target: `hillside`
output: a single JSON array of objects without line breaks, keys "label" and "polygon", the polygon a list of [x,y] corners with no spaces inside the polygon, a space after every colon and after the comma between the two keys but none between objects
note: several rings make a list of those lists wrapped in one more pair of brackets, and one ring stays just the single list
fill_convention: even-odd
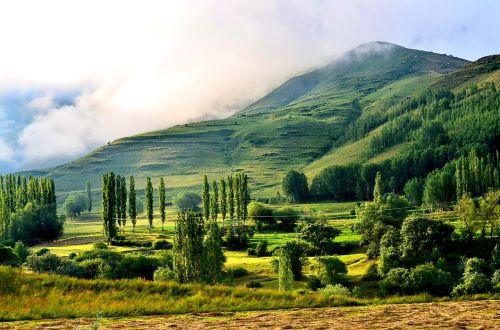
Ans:
[{"label": "hillside", "polygon": [[333,154],[339,155],[337,140],[343,136],[347,126],[363,115],[383,110],[418,91],[422,91],[445,75],[466,65],[467,61],[450,56],[410,49],[387,43],[373,42],[357,47],[326,66],[301,76],[289,80],[264,97],[230,118],[183,125],[164,130],[120,139],[100,148],[81,158],[65,165],[37,173],[54,177],[59,194],[82,189],[86,180],[90,179],[95,190],[99,187],[102,173],[111,170],[122,175],[135,175],[138,186],[142,188],[146,175],[155,178],[165,176],[169,197],[181,190],[197,190],[202,173],[214,178],[234,172],[245,171],[251,177],[255,195],[271,196],[276,194],[283,173],[290,168],[316,167],[316,171],[325,165],[333,163],[329,158]]}]

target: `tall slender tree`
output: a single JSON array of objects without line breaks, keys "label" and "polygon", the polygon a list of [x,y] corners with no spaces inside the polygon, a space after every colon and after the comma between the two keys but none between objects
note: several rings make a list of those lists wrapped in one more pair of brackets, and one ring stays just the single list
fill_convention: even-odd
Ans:
[{"label": "tall slender tree", "polygon": [[160,180],[158,191],[159,197],[159,211],[161,219],[162,227],[162,233],[164,229],[164,225],[166,218],[165,210],[166,196],[166,191],[164,179],[165,178],[161,177]]},{"label": "tall slender tree", "polygon": [[130,176],[129,181],[129,190],[128,201],[129,199],[128,207],[129,217],[130,217],[133,229],[133,233],[135,233],[135,227],[137,222],[136,217],[137,219],[136,198],[135,185],[135,181],[133,176]]},{"label": "tall slender tree", "polygon": [[235,196],[236,216],[237,221],[240,221],[241,219],[242,214],[241,209],[242,211],[241,204],[242,200],[241,199],[241,176],[238,172],[235,177],[233,182],[234,188],[233,188]]},{"label": "tall slender tree", "polygon": [[226,215],[227,215],[227,196],[226,185],[226,181],[222,178],[220,183],[221,185],[221,192],[220,205],[220,209],[222,220],[222,227],[224,227]]},{"label": "tall slender tree", "polygon": [[173,270],[176,280],[180,283],[199,282],[202,280],[203,254],[204,256],[203,239],[204,227],[202,213],[195,213],[190,210],[179,212],[177,221],[175,227],[173,243]]},{"label": "tall slender tree", "polygon": [[235,208],[234,193],[234,180],[232,175],[231,175],[229,176],[228,177],[228,187],[229,191],[228,198],[228,207],[229,217],[231,221],[234,219]]},{"label": "tall slender tree", "polygon": [[121,199],[122,192],[121,177],[120,175],[116,175],[115,180],[115,209],[116,207],[115,213],[117,218],[119,229],[121,228],[122,224],[122,212],[121,214],[122,204],[121,206],[122,198]]},{"label": "tall slender tree", "polygon": [[88,202],[88,207],[87,211],[90,213],[92,210],[92,198],[91,189],[90,180],[87,180],[86,183],[86,187]]},{"label": "tall slender tree", "polygon": [[374,202],[378,205],[380,205],[382,200],[383,193],[383,189],[382,176],[381,171],[377,172],[375,180],[374,193]]},{"label": "tall slender tree", "polygon": [[204,175],[204,179],[202,187],[202,200],[203,214],[205,221],[209,222],[210,216],[210,208],[211,204],[210,197],[210,185],[209,187],[208,179],[206,175]]},{"label": "tall slender tree", "polygon": [[278,271],[279,279],[278,277],[279,289],[281,291],[291,291],[293,288],[293,275],[291,259],[287,249],[281,248],[279,253],[278,264]]},{"label": "tall slender tree", "polygon": [[127,215],[126,216],[127,210],[127,194],[126,179],[125,177],[121,177],[120,183],[121,187],[120,192],[120,200],[121,198],[120,207],[120,212],[121,216],[120,217],[122,222],[123,230],[126,225],[126,221]]},{"label": "tall slender tree", "polygon": [[149,233],[151,233],[153,222],[153,211],[154,213],[153,206],[153,188],[152,184],[151,179],[150,177],[147,177],[146,182],[146,187],[145,191],[147,208],[147,214],[149,226]]},{"label": "tall slender tree", "polygon": [[203,278],[206,283],[214,284],[220,280],[224,263],[226,260],[222,250],[222,242],[218,225],[215,220],[208,225],[208,229],[207,234],[204,241],[203,248],[203,273],[202,271]]},{"label": "tall slender tree", "polygon": [[219,211],[219,201],[218,186],[216,181],[214,180],[212,184],[212,191],[213,193],[211,197],[211,216],[213,221],[217,221],[217,219]]},{"label": "tall slender tree", "polygon": [[104,229],[105,236],[106,236],[108,245],[111,245],[113,239],[116,235],[117,231],[116,224],[116,209],[115,200],[116,196],[115,191],[115,176],[113,172],[108,172],[103,175],[102,182],[102,217]]}]

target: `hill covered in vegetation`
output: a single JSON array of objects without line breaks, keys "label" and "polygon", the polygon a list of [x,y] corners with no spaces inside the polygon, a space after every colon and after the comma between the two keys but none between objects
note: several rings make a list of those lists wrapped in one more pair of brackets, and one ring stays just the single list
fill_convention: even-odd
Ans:
[{"label": "hill covered in vegetation", "polygon": [[252,180],[253,196],[275,196],[285,172],[290,169],[304,170],[310,181],[326,167],[337,164],[379,162],[399,154],[410,139],[401,139],[396,143],[369,153],[371,140],[389,121],[403,115],[396,110],[409,102],[413,95],[423,95],[430,88],[458,89],[470,83],[480,84],[485,81],[498,82],[498,57],[488,57],[472,64],[451,56],[410,49],[383,42],[374,42],[357,47],[326,66],[289,80],[258,101],[227,119],[194,123],[120,139],[106,145],[75,161],[52,169],[39,171],[34,174],[53,177],[60,194],[83,189],[86,180],[90,180],[92,187],[99,188],[102,173],[112,170],[123,175],[136,175],[138,187],[143,187],[146,177],[166,177],[168,198],[182,190],[199,191],[199,179],[202,174],[219,177],[235,172],[245,171]]}]

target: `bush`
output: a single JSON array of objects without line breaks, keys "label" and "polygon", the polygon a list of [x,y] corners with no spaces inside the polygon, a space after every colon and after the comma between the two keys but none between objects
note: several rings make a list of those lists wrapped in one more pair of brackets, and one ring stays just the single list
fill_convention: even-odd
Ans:
[{"label": "bush", "polygon": [[199,209],[199,205],[201,202],[201,198],[198,194],[190,192],[184,192],[179,194],[175,197],[173,202],[178,208],[182,210],[186,210],[190,209],[191,210],[196,211]]},{"label": "bush", "polygon": [[78,263],[82,271],[82,277],[88,279],[92,279],[102,277],[102,272],[104,265],[104,263],[102,259],[95,258],[97,259],[88,259]]},{"label": "bush", "polygon": [[63,205],[63,209],[65,210],[68,217],[79,217],[80,213],[86,211],[88,208],[89,201],[88,197],[86,193],[76,192],[70,192]]},{"label": "bush", "polygon": [[408,288],[413,293],[417,293],[426,292],[433,295],[440,296],[448,295],[450,293],[452,285],[452,279],[450,274],[437,268],[429,263],[427,264],[419,265],[410,271],[408,279]]},{"label": "bush", "polygon": [[319,264],[318,274],[320,279],[322,283],[329,285],[337,284],[341,284],[345,285],[348,282],[346,277],[347,269],[344,263],[339,259],[335,257],[321,257],[317,259]]},{"label": "bush", "polygon": [[245,268],[239,267],[237,268],[235,268],[228,271],[228,273],[231,277],[236,278],[242,277],[248,274],[248,272]]},{"label": "bush", "polygon": [[323,287],[325,287],[324,286],[319,278],[313,275],[310,275],[307,282],[307,288],[310,290],[315,291]]},{"label": "bush", "polygon": [[15,243],[13,250],[13,251],[17,256],[22,263],[26,261],[26,259],[30,254],[30,252],[28,248],[20,241],[19,241]]},{"label": "bush", "polygon": [[253,248],[248,248],[247,251],[248,256],[255,256],[256,254],[256,250]]},{"label": "bush", "polygon": [[267,255],[268,253],[267,249],[268,245],[268,242],[265,240],[261,240],[263,241],[259,241],[256,247],[255,252],[256,256],[261,257],[263,257]]},{"label": "bush", "polygon": [[173,246],[172,243],[168,242],[167,240],[161,239],[156,241],[153,244],[153,250],[168,250],[172,249]]},{"label": "bush", "polygon": [[378,272],[378,268],[377,264],[373,264],[369,266],[365,274],[363,275],[362,280],[365,281],[376,281],[380,279],[380,276]]},{"label": "bush", "polygon": [[270,207],[264,204],[256,202],[251,202],[248,206],[248,218],[254,220],[255,223],[264,224],[268,226],[274,224],[275,220],[273,217],[273,209]]},{"label": "bush", "polygon": [[289,232],[293,232],[299,219],[300,219],[300,215],[299,211],[291,207],[284,207],[276,210],[273,214],[276,219],[277,223],[277,228],[281,230]]},{"label": "bush", "polygon": [[175,280],[175,274],[173,270],[171,268],[167,267],[160,267],[154,271],[153,276],[154,281],[170,281]]},{"label": "bush", "polygon": [[16,255],[12,249],[12,248],[1,245],[0,246],[0,265],[17,266],[21,263],[21,262],[20,258]]},{"label": "bush", "polygon": [[44,255],[45,254],[50,253],[50,250],[47,248],[43,248],[39,250],[35,253],[35,255],[40,256]]},{"label": "bush", "polygon": [[159,259],[153,257],[149,257],[139,254],[125,254],[121,259],[114,268],[109,268],[106,273],[106,277],[113,278],[142,278],[152,280],[154,271],[161,265]]},{"label": "bush", "polygon": [[122,236],[118,236],[114,239],[113,240],[112,245],[116,246],[137,247],[151,248],[152,246],[152,242],[148,241],[143,241],[135,239],[127,239]]},{"label": "bush", "polygon": [[318,292],[319,292],[325,296],[329,297],[330,296],[341,296],[346,297],[351,296],[349,289],[344,286],[340,284],[335,284],[333,285],[328,285],[325,287],[318,290]]},{"label": "bush", "polygon": [[495,271],[492,277],[491,282],[494,287],[499,286],[500,286],[500,269],[499,269]]},{"label": "bush", "polygon": [[49,272],[56,273],[57,269],[62,265],[62,259],[56,255],[50,252],[39,255],[32,255],[28,257],[26,261],[28,268],[29,268],[36,272]]},{"label": "bush", "polygon": [[383,295],[393,294],[398,293],[403,294],[407,292],[408,285],[409,273],[408,269],[402,268],[392,268],[386,275],[383,280],[378,283],[380,287]]},{"label": "bush", "polygon": [[246,282],[246,287],[249,288],[261,288],[262,286],[263,285],[259,282],[254,280],[252,280],[247,283]]},{"label": "bush", "polygon": [[452,294],[454,297],[459,296],[475,294],[488,292],[491,288],[492,281],[490,281],[484,273],[487,269],[487,266],[483,259],[475,258],[469,258],[466,262],[461,283],[454,287]]},{"label": "bush", "polygon": [[239,227],[234,226],[227,229],[225,237],[224,244],[228,250],[232,251],[245,250],[248,246],[250,233],[248,229],[244,227],[239,226]]}]

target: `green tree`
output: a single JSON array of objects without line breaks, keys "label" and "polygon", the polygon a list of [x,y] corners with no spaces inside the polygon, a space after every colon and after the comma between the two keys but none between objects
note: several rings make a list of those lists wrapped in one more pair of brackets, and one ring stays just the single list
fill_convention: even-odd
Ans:
[{"label": "green tree", "polygon": [[203,244],[203,218],[201,214],[189,210],[179,212],[174,232],[173,249],[173,270],[176,280],[180,283],[200,282],[202,279],[202,263],[204,251]]},{"label": "green tree", "polygon": [[129,185],[128,206],[128,210],[129,216],[131,220],[133,229],[133,233],[135,233],[135,228],[137,220],[136,221],[137,216],[136,201],[135,182],[133,176],[130,176],[129,181]]},{"label": "green tree", "polygon": [[72,218],[79,216],[81,212],[88,210],[88,198],[85,194],[78,192],[70,192],[63,205],[63,207],[66,212],[67,216]]},{"label": "green tree", "polygon": [[226,183],[224,179],[221,179],[221,183],[220,181],[221,187],[221,194],[220,205],[220,209],[222,220],[222,227],[224,227],[225,220],[227,213],[228,207],[227,202],[227,198]]},{"label": "green tree", "polygon": [[292,270],[292,264],[290,256],[287,250],[282,248],[279,253],[278,266],[278,273],[279,291],[293,291],[293,278],[294,278]]},{"label": "green tree", "polygon": [[120,184],[121,187],[120,192],[120,217],[122,222],[123,228],[124,229],[126,225],[127,211],[127,194],[126,179],[125,177],[121,177]]},{"label": "green tree", "polygon": [[212,185],[212,189],[213,193],[211,197],[211,216],[213,221],[217,221],[217,219],[219,211],[219,194],[217,182],[214,180]]},{"label": "green tree", "polygon": [[297,203],[305,201],[307,199],[309,192],[308,187],[307,178],[304,173],[300,173],[294,170],[289,170],[286,174],[282,182],[282,189],[285,194],[289,197],[291,201]]},{"label": "green tree", "polygon": [[199,194],[190,192],[180,192],[174,199],[174,203],[180,210],[185,211],[190,210],[194,211],[198,211],[199,210],[199,206],[201,202],[201,199]]},{"label": "green tree", "polygon": [[336,228],[319,223],[314,222],[305,225],[301,230],[298,237],[303,240],[311,244],[323,252],[328,252],[332,244],[332,240],[340,234],[342,231]]},{"label": "green tree", "polygon": [[92,200],[91,187],[90,182],[88,179],[86,183],[86,187],[88,202],[88,207],[87,211],[90,213],[92,210]]},{"label": "green tree", "polygon": [[162,233],[164,229],[164,224],[166,219],[165,208],[166,199],[165,194],[166,196],[166,190],[164,180],[163,176],[162,178],[161,176],[158,190],[159,198],[159,211],[161,219],[162,227]]},{"label": "green tree", "polygon": [[208,182],[208,178],[205,174],[204,177],[202,188],[202,194],[201,196],[202,200],[202,204],[203,214],[206,222],[207,221],[208,222],[210,218],[210,209],[211,205],[210,194],[210,187]]},{"label": "green tree", "polygon": [[153,207],[153,188],[152,184],[151,179],[150,177],[147,177],[146,182],[145,197],[146,195],[146,207],[148,220],[149,228],[149,229],[150,234],[152,229],[153,223],[153,214],[154,210]]},{"label": "green tree", "polygon": [[120,175],[116,175],[115,190],[115,208],[116,208],[115,212],[117,219],[119,229],[121,228],[122,224],[122,215],[121,211],[122,207],[122,190],[121,177]]},{"label": "green tree", "polygon": [[203,259],[204,263],[203,272],[204,281],[207,283],[214,284],[220,280],[224,263],[226,260],[222,250],[222,242],[218,225],[216,221],[212,221],[209,225],[208,232],[203,244]]},{"label": "green tree", "polygon": [[381,204],[383,194],[383,190],[382,175],[380,171],[376,173],[376,175],[374,188],[373,199],[376,204],[379,205]]},{"label": "green tree", "polygon": [[106,236],[108,245],[112,245],[112,241],[115,237],[117,233],[116,221],[115,194],[115,176],[113,172],[108,172],[103,175],[102,182],[102,217],[104,229],[105,236]]},{"label": "green tree", "polygon": [[234,193],[234,180],[232,175],[230,176],[228,176],[228,187],[229,191],[228,198],[228,207],[229,217],[231,221],[234,219],[235,208]]},{"label": "green tree", "polygon": [[408,181],[405,185],[404,190],[405,195],[408,200],[412,205],[417,206],[422,204],[423,192],[424,184],[422,180],[418,178],[413,178]]},{"label": "green tree", "polygon": [[472,240],[476,231],[479,227],[477,219],[477,212],[475,204],[469,193],[465,193],[458,201],[455,207],[455,212],[456,210],[458,216],[462,223],[462,226],[465,230],[468,239]]}]

